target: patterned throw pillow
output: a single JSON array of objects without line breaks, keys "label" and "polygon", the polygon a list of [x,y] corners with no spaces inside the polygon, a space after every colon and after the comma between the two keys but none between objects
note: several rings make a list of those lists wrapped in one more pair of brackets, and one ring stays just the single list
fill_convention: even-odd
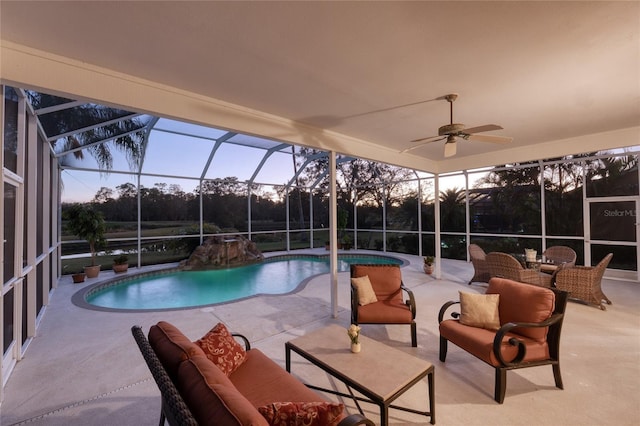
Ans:
[{"label": "patterned throw pillow", "polygon": [[228,376],[240,366],[244,361],[246,356],[246,352],[242,345],[238,343],[228,330],[224,324],[219,323],[204,336],[195,342],[203,351],[208,359],[218,366],[222,372]]},{"label": "patterned throw pillow", "polygon": [[264,406],[258,407],[258,411],[266,418],[270,425],[287,426],[334,426],[338,424],[342,417],[342,413],[344,409],[344,405],[340,403],[318,402],[276,402]]}]

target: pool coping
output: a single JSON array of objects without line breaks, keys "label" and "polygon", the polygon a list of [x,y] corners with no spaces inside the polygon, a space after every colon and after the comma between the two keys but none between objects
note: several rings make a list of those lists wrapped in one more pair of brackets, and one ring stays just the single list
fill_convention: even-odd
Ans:
[{"label": "pool coping", "polygon": [[[323,273],[312,275],[302,280],[293,290],[283,293],[274,294],[260,293],[227,301],[186,307],[143,309],[137,309],[104,307],[91,304],[86,300],[91,294],[109,287],[122,284],[124,281],[129,280],[159,275],[164,275],[169,273],[182,271],[174,265],[169,267],[120,276],[116,276],[101,282],[94,283],[79,290],[74,293],[71,298],[72,304],[81,308],[96,311],[118,313],[148,313],[200,309],[228,304],[242,301],[261,296],[268,297],[273,297],[294,294],[304,289],[311,280],[322,275],[327,275],[330,273]],[[374,257],[389,258],[401,262],[399,266],[403,268],[411,263],[403,258],[387,254],[359,253],[342,253],[337,254],[340,258],[359,257],[367,256]],[[330,256],[330,254],[277,254],[272,256],[265,256],[264,262],[270,261],[283,260],[291,258],[301,259],[308,258],[325,258]],[[346,271],[338,273],[346,273]]]}]

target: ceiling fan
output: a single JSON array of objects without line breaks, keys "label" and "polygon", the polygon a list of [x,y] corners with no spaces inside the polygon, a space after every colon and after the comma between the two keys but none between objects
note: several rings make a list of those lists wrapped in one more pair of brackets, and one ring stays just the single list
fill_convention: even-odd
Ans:
[{"label": "ceiling fan", "polygon": [[493,124],[484,125],[471,128],[465,128],[465,125],[460,123],[453,123],[453,103],[457,98],[459,94],[450,94],[438,99],[444,99],[450,103],[450,124],[439,127],[438,136],[433,136],[410,141],[413,142],[422,142],[400,152],[404,153],[430,143],[446,139],[444,147],[444,157],[450,157],[456,154],[456,143],[458,137],[466,140],[496,143],[508,143],[512,141],[513,137],[508,137],[492,135],[482,135],[476,134],[484,132],[503,129],[501,126]]}]

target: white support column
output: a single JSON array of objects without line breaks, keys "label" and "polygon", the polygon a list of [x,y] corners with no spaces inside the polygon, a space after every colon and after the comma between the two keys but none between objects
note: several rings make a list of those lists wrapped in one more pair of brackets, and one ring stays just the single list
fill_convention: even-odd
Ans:
[{"label": "white support column", "polygon": [[336,154],[334,150],[329,153],[329,164],[328,162],[329,172],[330,193],[329,202],[329,219],[330,241],[330,266],[331,294],[331,302],[332,318],[338,318],[338,275],[337,267],[338,263],[337,254],[337,195],[336,168]]},{"label": "white support column", "polygon": [[440,218],[440,211],[439,188],[439,173],[434,178],[434,189],[435,193],[434,218],[435,222],[434,226],[435,230],[435,264],[435,275],[437,279],[441,279],[441,241]]}]

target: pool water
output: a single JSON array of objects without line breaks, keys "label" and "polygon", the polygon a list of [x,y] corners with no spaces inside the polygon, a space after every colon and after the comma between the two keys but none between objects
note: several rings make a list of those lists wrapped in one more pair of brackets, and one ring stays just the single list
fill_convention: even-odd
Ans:
[{"label": "pool water", "polygon": [[[285,294],[293,291],[305,281],[316,275],[329,273],[329,256],[307,256],[303,257],[281,256],[261,263],[225,269],[202,271],[178,271],[124,280],[114,284],[99,286],[87,293],[86,302],[97,307],[130,310],[146,310],[171,309],[209,305],[237,300],[260,294]],[[349,271],[349,265],[353,263],[382,264],[402,264],[401,260],[392,257],[368,255],[339,256],[338,272]]]}]

